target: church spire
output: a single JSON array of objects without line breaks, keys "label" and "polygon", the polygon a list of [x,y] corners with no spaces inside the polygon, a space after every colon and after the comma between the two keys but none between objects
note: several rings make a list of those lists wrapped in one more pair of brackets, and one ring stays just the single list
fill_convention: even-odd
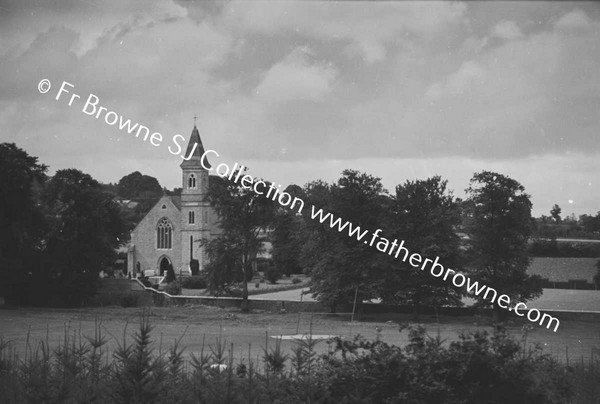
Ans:
[{"label": "church spire", "polygon": [[[190,138],[184,157],[185,157],[184,161],[180,165],[181,168],[194,167],[201,167],[201,160],[202,156],[205,152],[199,133],[195,123]],[[211,167],[206,157],[204,159],[204,166]],[[196,120],[196,116],[194,116],[194,121]]]}]

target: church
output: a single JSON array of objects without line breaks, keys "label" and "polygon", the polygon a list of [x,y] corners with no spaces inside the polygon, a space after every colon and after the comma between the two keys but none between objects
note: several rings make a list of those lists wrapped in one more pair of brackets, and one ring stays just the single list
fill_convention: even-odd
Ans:
[{"label": "church", "polygon": [[168,268],[172,267],[177,275],[191,273],[190,264],[194,259],[198,261],[200,270],[204,270],[208,259],[201,241],[216,238],[220,232],[217,215],[207,199],[209,184],[211,177],[205,167],[211,168],[205,156],[204,166],[201,158],[205,151],[195,124],[185,154],[187,159],[180,164],[182,183],[181,196],[163,196],[131,232],[127,263],[129,276],[136,277],[141,275],[150,276],[160,276],[165,274]]}]

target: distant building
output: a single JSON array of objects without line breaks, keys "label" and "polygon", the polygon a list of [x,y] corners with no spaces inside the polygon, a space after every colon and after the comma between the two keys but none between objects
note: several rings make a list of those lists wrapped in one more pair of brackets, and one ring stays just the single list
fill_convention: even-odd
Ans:
[{"label": "distant building", "polygon": [[[217,216],[207,199],[209,184],[212,178],[200,162],[205,151],[195,124],[184,156],[188,157],[194,149],[192,156],[180,164],[182,175],[182,196],[163,196],[131,232],[131,239],[128,251],[128,272],[133,277],[140,273],[146,275],[163,275],[170,266],[177,273],[189,274],[191,259],[199,260],[200,271],[204,269],[208,259],[204,247],[200,244],[203,239],[212,239],[220,233]],[[210,168],[210,164],[205,159],[204,166]]]}]

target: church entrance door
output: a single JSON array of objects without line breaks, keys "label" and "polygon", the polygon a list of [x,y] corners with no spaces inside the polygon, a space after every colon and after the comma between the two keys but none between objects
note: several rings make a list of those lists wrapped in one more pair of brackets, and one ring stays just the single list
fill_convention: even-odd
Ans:
[{"label": "church entrance door", "polygon": [[171,267],[171,263],[169,261],[167,257],[163,257],[160,262],[159,268],[160,270],[160,276],[165,276],[167,272],[167,270]]}]

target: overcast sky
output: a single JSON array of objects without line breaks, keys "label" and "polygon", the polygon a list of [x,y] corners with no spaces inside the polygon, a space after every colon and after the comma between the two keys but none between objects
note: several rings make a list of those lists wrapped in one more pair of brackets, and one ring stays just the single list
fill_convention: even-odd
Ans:
[{"label": "overcast sky", "polygon": [[[134,170],[157,177],[163,187],[180,186],[179,158],[168,151],[173,135],[190,136],[195,117],[205,147],[222,154],[211,162],[241,163],[250,167],[250,174],[284,184],[303,184],[314,179],[335,180],[346,167],[379,176],[388,190],[405,181],[440,174],[460,198],[474,172],[487,169],[508,175],[522,183],[532,196],[535,215],[547,214],[555,202],[568,214],[594,213],[600,209],[600,6],[593,2],[354,2],[295,2],[87,1],[0,1],[0,141],[13,142],[51,167],[50,172],[75,167],[104,182],[115,182]],[[90,92],[99,97],[99,105],[164,135],[158,148],[105,122],[81,112]],[[69,91],[82,96],[69,107],[67,94],[54,99],[63,80],[76,86]],[[40,94],[37,84],[45,78],[53,85],[48,93]]]}]

